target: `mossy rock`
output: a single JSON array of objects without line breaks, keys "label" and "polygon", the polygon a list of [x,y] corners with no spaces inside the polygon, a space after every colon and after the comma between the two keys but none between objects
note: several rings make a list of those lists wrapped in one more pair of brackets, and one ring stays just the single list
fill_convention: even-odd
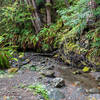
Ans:
[{"label": "mossy rock", "polygon": [[87,67],[85,67],[81,70],[86,73],[91,71],[91,68],[86,66]]},{"label": "mossy rock", "polygon": [[17,72],[18,70],[18,68],[11,68],[9,69],[8,70],[8,74],[13,74]]}]

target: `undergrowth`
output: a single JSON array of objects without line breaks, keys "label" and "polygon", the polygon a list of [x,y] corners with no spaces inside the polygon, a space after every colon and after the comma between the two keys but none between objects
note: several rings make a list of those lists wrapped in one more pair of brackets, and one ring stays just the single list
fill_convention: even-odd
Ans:
[{"label": "undergrowth", "polygon": [[7,6],[1,7],[0,10],[1,13],[0,18],[1,18],[0,23],[0,29],[2,34],[7,34],[5,38],[5,42],[11,42],[15,45],[16,45],[20,48],[25,51],[27,49],[31,49],[36,51],[39,52],[51,51],[57,48],[58,42],[58,31],[61,26],[61,25],[58,24],[60,23],[54,24],[53,24],[49,27],[47,26],[43,27],[39,33],[37,35],[34,31],[34,28],[32,28],[31,19],[35,19],[31,17],[31,13],[32,12],[28,11],[33,9],[31,7],[26,5],[27,4],[19,4],[18,2],[14,2],[16,3],[10,4]]},{"label": "undergrowth", "polygon": [[30,88],[28,89],[35,90],[36,94],[39,94],[43,96],[45,100],[49,100],[48,93],[46,89],[45,89],[43,85],[39,84],[35,85],[31,85],[27,87]]},{"label": "undergrowth", "polygon": [[[1,35],[3,36],[0,36],[0,47],[1,45],[0,50],[0,69],[5,69],[10,68],[10,64],[9,61],[14,59],[12,55],[13,55],[13,54],[15,50],[13,49],[17,47],[13,46],[10,46],[9,47],[9,43],[5,43],[7,44],[4,46],[4,45],[1,44],[5,41],[4,40],[5,35]],[[6,46],[7,45],[8,45],[8,46]]]},{"label": "undergrowth", "polygon": [[[68,8],[64,8],[61,10],[56,11],[60,14],[61,18],[63,21],[64,25],[66,28],[67,32],[64,33],[61,39],[61,44],[65,43],[65,46],[64,44],[63,48],[67,55],[68,51],[76,52],[74,53],[79,54],[81,53],[79,52],[83,52],[85,51],[86,56],[89,61],[93,62],[93,63],[98,61],[99,63],[100,49],[100,36],[99,31],[100,33],[100,28],[99,23],[97,18],[97,23],[95,19],[96,19],[98,15],[100,15],[99,9],[100,11],[99,5],[98,7],[93,9],[89,8],[88,3],[91,1],[89,0],[79,0],[73,4]],[[97,5],[99,2],[100,1],[97,1]],[[87,48],[86,46],[87,44]],[[64,41],[66,42],[63,42]]]},{"label": "undergrowth", "polygon": [[[35,19],[31,17],[31,13],[33,10],[33,8],[24,4],[18,3],[20,2],[9,3],[4,6],[1,6],[0,11],[0,28],[1,32],[0,34],[6,34],[3,45],[8,42],[18,46],[20,48],[25,51],[25,50],[29,49],[33,50],[37,52],[49,52],[59,48],[57,47],[61,47],[61,44],[65,43],[64,44],[63,48],[65,53],[67,53],[71,51],[75,52],[76,54],[80,54],[85,53],[88,60],[93,62],[93,63],[97,61],[99,62],[100,54],[100,24],[98,16],[100,16],[100,7],[98,6],[96,8],[92,9],[90,8],[88,4],[89,4],[90,0],[69,0],[68,2],[68,6],[66,7],[64,0],[55,0],[54,5],[52,8],[54,14],[54,10],[57,10],[56,17],[54,15],[53,17],[55,21],[54,22],[56,23],[54,23],[49,26],[48,26],[44,24],[43,27],[40,32],[36,34],[31,22],[31,20],[35,20]],[[39,3],[45,3],[41,0],[37,0],[37,5],[41,4]],[[99,0],[95,0],[97,4],[98,5],[100,5],[100,1]],[[45,6],[41,6],[42,10],[45,12],[43,8]]]}]

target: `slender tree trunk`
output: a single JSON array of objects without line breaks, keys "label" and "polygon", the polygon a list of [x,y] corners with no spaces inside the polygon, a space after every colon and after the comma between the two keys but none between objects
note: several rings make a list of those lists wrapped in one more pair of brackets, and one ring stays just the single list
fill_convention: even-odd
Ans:
[{"label": "slender tree trunk", "polygon": [[69,7],[68,0],[65,0],[65,4],[68,8]]},{"label": "slender tree trunk", "polygon": [[36,5],[35,0],[26,0],[26,3],[34,8],[34,11],[33,11],[31,16],[33,16],[31,17],[35,19],[31,19],[31,20],[37,34],[40,30],[41,28],[41,22],[40,18],[38,14]]},{"label": "slender tree trunk", "polygon": [[[35,22],[32,18],[31,21],[33,25],[33,27],[34,27],[37,34],[38,30],[38,29],[36,25],[35,26]],[[31,7],[31,3],[30,0],[26,0],[27,5],[30,5]],[[32,12],[32,15],[31,15],[33,19],[35,17]]]},{"label": "slender tree trunk", "polygon": [[50,25],[51,23],[51,7],[50,3],[51,5],[51,0],[46,0],[46,7],[47,19],[47,24]]},{"label": "slender tree trunk", "polygon": [[40,18],[38,14],[36,5],[35,0],[32,0],[32,4],[34,8],[34,12],[35,16],[36,20],[35,18],[37,26],[39,31],[40,31],[41,27],[41,22]]}]

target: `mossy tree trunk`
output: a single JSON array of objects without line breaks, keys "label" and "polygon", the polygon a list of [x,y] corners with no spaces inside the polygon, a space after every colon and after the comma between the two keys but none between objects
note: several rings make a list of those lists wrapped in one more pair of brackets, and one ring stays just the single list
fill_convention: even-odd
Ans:
[{"label": "mossy tree trunk", "polygon": [[69,7],[68,0],[65,0],[65,4],[68,8]]},{"label": "mossy tree trunk", "polygon": [[28,5],[33,7],[32,16],[33,19],[31,19],[33,25],[35,29],[36,34],[37,33],[41,30],[41,25],[42,27],[41,21],[39,15],[37,11],[37,8],[35,0],[26,0]]},{"label": "mossy tree trunk", "polygon": [[46,0],[46,8],[47,20],[47,25],[50,25],[51,23],[51,0]]}]

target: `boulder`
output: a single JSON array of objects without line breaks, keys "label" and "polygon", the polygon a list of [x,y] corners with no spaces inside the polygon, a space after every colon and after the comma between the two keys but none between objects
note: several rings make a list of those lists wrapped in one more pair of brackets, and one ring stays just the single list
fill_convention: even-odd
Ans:
[{"label": "boulder", "polygon": [[88,92],[88,93],[95,94],[97,93],[98,95],[100,92],[100,90],[96,88],[91,88],[93,89],[89,89]]},{"label": "boulder", "polygon": [[100,82],[100,72],[91,72],[90,74],[95,80]]},{"label": "boulder", "polygon": [[52,82],[52,86],[57,88],[61,88],[61,87],[65,86],[65,83],[63,78],[54,78]]},{"label": "boulder", "polygon": [[52,90],[48,91],[48,95],[50,100],[61,100],[65,98],[65,97],[64,93],[63,93],[57,89],[50,89]]},{"label": "boulder", "polygon": [[46,77],[50,77],[51,78],[55,77],[55,72],[52,70],[44,70],[40,73]]}]

